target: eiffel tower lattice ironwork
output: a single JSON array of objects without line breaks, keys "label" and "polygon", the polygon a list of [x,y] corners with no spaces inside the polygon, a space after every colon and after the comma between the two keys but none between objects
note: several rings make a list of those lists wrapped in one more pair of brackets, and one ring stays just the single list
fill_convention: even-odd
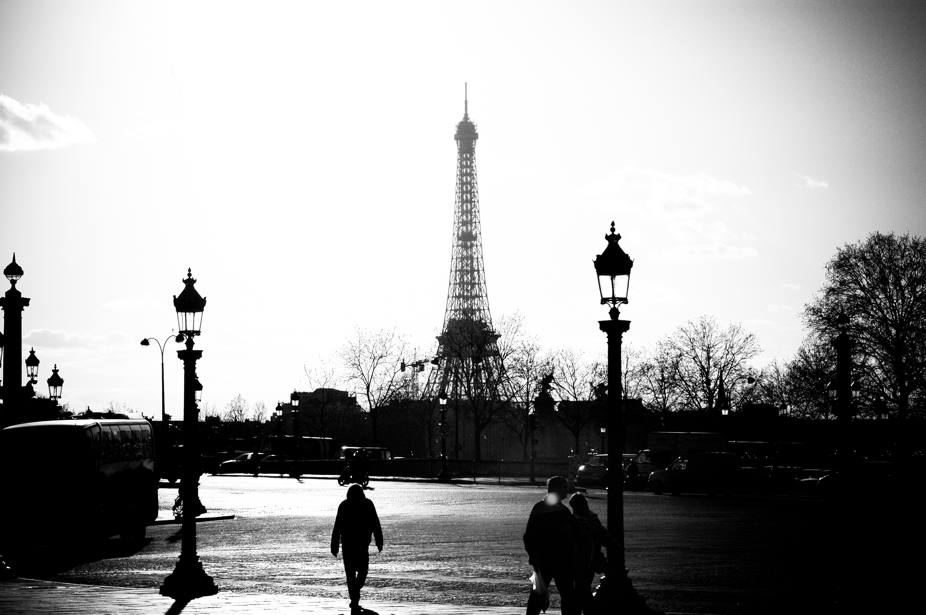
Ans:
[{"label": "eiffel tower lattice ironwork", "polygon": [[498,397],[497,387],[503,369],[497,343],[499,336],[493,328],[486,287],[483,257],[475,156],[475,143],[478,138],[476,127],[468,116],[468,97],[464,98],[464,117],[456,126],[457,161],[452,257],[446,307],[441,335],[437,337],[439,346],[427,387],[428,394],[434,398],[443,391],[450,400],[470,400],[474,404],[487,401],[485,397]]}]

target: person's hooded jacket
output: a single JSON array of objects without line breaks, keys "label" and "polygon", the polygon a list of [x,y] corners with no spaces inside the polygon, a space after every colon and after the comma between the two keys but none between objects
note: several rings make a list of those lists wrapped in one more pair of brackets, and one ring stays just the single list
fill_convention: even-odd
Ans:
[{"label": "person's hooded jacket", "polygon": [[354,553],[361,552],[365,554],[374,537],[377,548],[381,551],[383,546],[383,537],[380,522],[373,502],[366,498],[362,487],[357,484],[349,486],[346,498],[339,506],[331,538],[331,552],[336,555],[340,544],[345,552]]}]

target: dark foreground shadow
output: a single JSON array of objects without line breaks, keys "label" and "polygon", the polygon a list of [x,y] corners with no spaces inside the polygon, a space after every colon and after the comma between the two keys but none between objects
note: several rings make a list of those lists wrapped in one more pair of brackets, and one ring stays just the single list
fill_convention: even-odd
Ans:
[{"label": "dark foreground shadow", "polygon": [[40,578],[50,578],[81,565],[105,559],[129,557],[137,553],[147,545],[151,539],[147,538],[128,541],[118,538],[112,538],[96,542],[62,542],[26,545],[8,546],[4,549],[3,556],[10,569],[18,576]]}]

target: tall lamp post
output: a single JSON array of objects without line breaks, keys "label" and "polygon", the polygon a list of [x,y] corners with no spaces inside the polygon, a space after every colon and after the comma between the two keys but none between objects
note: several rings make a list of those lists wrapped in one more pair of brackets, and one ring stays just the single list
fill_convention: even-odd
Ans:
[{"label": "tall lamp post", "polygon": [[143,338],[139,344],[143,346],[150,346],[150,342],[154,341],[158,346],[161,358],[161,404],[162,408],[161,419],[162,425],[166,425],[167,419],[165,405],[165,388],[164,365],[164,354],[169,340],[173,339],[178,342],[182,342],[182,336],[172,334],[164,339],[163,343],[156,338],[151,337]]},{"label": "tall lamp post", "polygon": [[4,424],[13,418],[9,415],[22,394],[22,313],[30,303],[30,299],[26,297],[16,288],[16,284],[23,275],[23,270],[16,261],[14,252],[11,263],[4,268],[3,273],[10,283],[10,287],[0,299],[0,306],[3,310],[4,349],[5,361],[2,366],[2,378],[3,394],[5,406],[3,420]]},{"label": "tall lamp post", "polygon": [[188,268],[188,277],[183,280],[185,287],[179,296],[175,296],[173,301],[177,313],[179,334],[186,342],[186,349],[177,352],[184,365],[184,380],[183,397],[184,453],[183,474],[180,488],[182,499],[184,503],[181,534],[182,540],[180,556],[174,570],[164,581],[159,593],[179,601],[187,601],[198,597],[217,594],[218,589],[213,580],[204,570],[196,552],[196,516],[200,511],[198,492],[199,462],[199,443],[197,435],[198,411],[196,400],[197,379],[195,370],[196,362],[202,355],[202,350],[194,350],[194,338],[201,333],[201,323],[206,301],[194,288],[195,281]]},{"label": "tall lamp post", "polygon": [[607,512],[609,538],[607,570],[594,597],[601,613],[652,612],[635,592],[629,580],[625,566],[623,508],[622,456],[625,436],[622,405],[621,372],[621,347],[623,334],[629,330],[630,322],[619,318],[619,306],[627,303],[632,260],[619,245],[620,235],[615,233],[615,227],[612,221],[609,234],[605,236],[607,243],[605,250],[595,258],[594,265],[597,276],[602,305],[610,305],[609,319],[599,321],[600,329],[607,335],[608,355],[607,419],[606,428],[611,437],[608,449]]},{"label": "tall lamp post", "polygon": [[301,437],[300,414],[299,412],[300,398],[295,389],[290,398],[290,403],[293,422],[293,431],[295,451],[296,456],[300,455],[301,447]]},{"label": "tall lamp post", "polygon": [[283,436],[283,407],[282,402],[278,402],[275,408],[274,414],[277,419],[278,435]]},{"label": "tall lamp post", "polygon": [[447,462],[446,447],[446,413],[448,396],[442,389],[438,396],[438,401],[440,409],[441,459],[441,467],[438,479],[441,482],[450,482],[450,475]]}]

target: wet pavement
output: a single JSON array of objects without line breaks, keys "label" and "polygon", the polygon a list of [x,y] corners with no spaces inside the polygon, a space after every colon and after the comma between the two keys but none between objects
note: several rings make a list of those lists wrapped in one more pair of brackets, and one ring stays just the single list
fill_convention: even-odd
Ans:
[{"label": "wet pavement", "polygon": [[[916,539],[896,517],[898,509],[880,500],[853,502],[850,529],[830,522],[842,512],[818,500],[787,498],[714,498],[627,493],[625,497],[625,535],[627,562],[634,585],[653,607],[672,613],[720,614],[852,612],[836,592],[877,606],[883,589],[888,604],[899,604],[898,591],[908,586],[891,555],[894,548],[921,555]],[[527,512],[544,490],[540,487],[506,484],[441,484],[417,482],[377,481],[367,493],[377,505],[386,537],[386,549],[371,555],[371,572],[362,600],[377,613],[521,613],[527,593],[529,570],[521,541]],[[182,613],[213,612],[348,613],[341,561],[327,552],[333,515],[345,491],[334,480],[239,476],[203,477],[201,494],[211,516],[231,518],[198,524],[198,552],[205,568],[220,588],[220,595],[193,601],[182,609]],[[180,548],[178,526],[167,523],[149,527],[147,543],[127,551],[115,538],[97,552],[53,567],[41,558],[34,570],[17,570],[25,579],[0,582],[0,613],[180,613],[179,606],[158,594],[159,585],[174,566]],[[605,520],[605,492],[589,491],[591,506]],[[165,489],[161,495],[162,521],[169,521],[173,492]]]},{"label": "wet pavement", "polygon": [[[87,615],[146,615],[157,614],[174,615],[182,613],[186,615],[248,615],[256,613],[350,615],[350,611],[345,600],[257,593],[221,592],[214,596],[203,597],[184,603],[159,595],[156,590],[75,584],[27,579],[0,581],[0,612],[9,615]],[[461,606],[436,604],[365,602],[361,606],[370,611],[369,615],[498,615],[512,613],[512,608]]]}]

